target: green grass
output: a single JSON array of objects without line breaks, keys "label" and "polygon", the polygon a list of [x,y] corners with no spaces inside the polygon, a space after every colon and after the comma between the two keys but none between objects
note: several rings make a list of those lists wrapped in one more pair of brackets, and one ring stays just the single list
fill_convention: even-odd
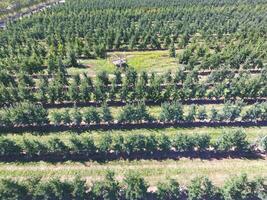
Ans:
[{"label": "green grass", "polygon": [[116,178],[120,180],[123,178],[124,174],[131,170],[134,171],[139,172],[151,186],[155,186],[159,181],[163,181],[166,177],[170,177],[176,179],[182,184],[188,184],[190,180],[197,176],[207,176],[218,185],[220,185],[229,177],[241,174],[246,173],[251,177],[260,176],[267,177],[267,160],[265,159],[252,160],[244,159],[224,159],[216,160],[218,159],[209,160],[191,159],[183,158],[185,159],[173,160],[166,160],[162,161],[150,160],[128,161],[118,160],[120,161],[113,161],[105,163],[89,162],[78,162],[52,163],[41,162],[31,163],[0,163],[0,177],[31,177],[35,175],[41,175],[46,177],[53,176],[59,176],[65,178],[72,178],[78,174],[89,182],[95,181],[102,178],[107,170],[113,170],[116,174]]},{"label": "green grass", "polygon": [[[121,52],[112,52],[108,53],[107,59],[89,59],[79,60],[79,63],[85,67],[83,68],[72,68],[68,69],[69,74],[75,75],[73,74],[87,73],[92,76],[95,75],[101,71],[105,70],[109,73],[111,73],[117,68],[112,64],[112,60],[121,57],[126,58],[129,66],[135,68],[139,72],[145,71],[149,72],[164,73],[170,70],[175,72],[180,65],[177,58],[170,58],[168,51],[164,50],[159,50],[157,51],[143,51]],[[178,55],[182,50],[177,50]]]}]

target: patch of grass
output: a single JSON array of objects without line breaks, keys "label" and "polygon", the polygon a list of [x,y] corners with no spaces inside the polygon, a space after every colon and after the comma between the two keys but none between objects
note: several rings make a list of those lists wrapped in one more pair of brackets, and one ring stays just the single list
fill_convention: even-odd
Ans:
[{"label": "patch of grass", "polygon": [[[164,73],[169,70],[176,71],[180,65],[178,62],[178,58],[170,58],[168,50],[159,50],[157,51],[143,51],[121,52],[109,52],[106,59],[82,59],[78,62],[85,67],[83,69],[79,68],[69,68],[68,71],[70,75],[79,74],[85,72],[92,76],[93,76],[100,72],[104,70],[111,74],[116,68],[112,63],[112,59],[119,57],[127,58],[127,62],[129,66],[135,68],[139,72],[146,71],[150,73],[153,72],[160,73]],[[177,50],[177,54],[180,54],[181,50]]]},{"label": "patch of grass", "polygon": [[167,51],[145,51],[143,52],[130,52],[126,53],[126,55],[128,62],[129,66],[133,67],[134,68],[139,72],[143,71],[163,73],[168,71],[169,70],[173,71],[177,70],[179,66],[178,61],[178,59],[169,57],[169,52]]},{"label": "patch of grass", "polygon": [[69,68],[68,71],[69,74],[72,75],[84,73],[87,73],[88,75],[93,76],[97,75],[99,72],[103,71],[107,71],[108,73],[112,73],[114,72],[116,68],[109,59],[88,59],[84,60],[80,60],[79,63],[85,67],[83,68]]}]

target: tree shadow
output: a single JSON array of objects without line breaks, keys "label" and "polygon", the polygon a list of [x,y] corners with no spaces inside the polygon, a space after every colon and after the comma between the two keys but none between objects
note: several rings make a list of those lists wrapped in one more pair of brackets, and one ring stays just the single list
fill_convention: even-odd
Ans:
[{"label": "tree shadow", "polygon": [[86,153],[64,154],[48,154],[39,156],[39,155],[28,156],[24,154],[20,155],[12,156],[0,156],[0,162],[20,162],[24,163],[33,162],[37,162],[42,161],[50,163],[57,163],[69,161],[78,162],[82,163],[86,166],[86,162],[94,161],[100,164],[104,164],[111,161],[120,160],[134,161],[145,160],[153,160],[160,161],[171,160],[178,161],[183,158],[192,159],[190,160],[198,159],[211,161],[212,160],[234,159],[257,160],[262,160],[266,159],[266,154],[258,151],[253,151],[243,152],[231,151],[227,152],[219,151],[207,150],[205,151],[188,151],[184,152],[170,151],[139,152],[127,153],[116,153],[112,152],[108,153],[98,153],[90,154]]}]

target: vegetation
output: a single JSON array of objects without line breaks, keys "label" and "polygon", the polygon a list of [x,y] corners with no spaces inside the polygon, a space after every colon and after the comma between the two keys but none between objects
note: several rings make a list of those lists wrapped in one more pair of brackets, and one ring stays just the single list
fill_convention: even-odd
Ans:
[{"label": "vegetation", "polygon": [[105,123],[106,124],[131,124],[135,123],[140,124],[147,122],[177,123],[182,122],[235,122],[239,121],[248,122],[267,121],[266,115],[267,109],[266,103],[258,103],[247,108],[240,102],[224,104],[222,110],[212,108],[210,114],[207,114],[205,106],[190,106],[188,111],[184,114],[184,106],[178,102],[168,103],[163,103],[160,109],[158,118],[153,117],[148,111],[147,107],[144,103],[130,104],[123,107],[121,111],[114,116],[108,106],[105,103],[100,110],[94,107],[84,108],[81,110],[75,108],[71,110],[67,109],[63,109],[63,111],[58,112],[58,110],[50,112],[49,117],[47,110],[41,106],[26,102],[19,104],[0,110],[1,115],[0,120],[0,125],[6,127],[25,126],[33,125],[40,126],[49,124],[70,126],[71,125],[79,126],[84,123],[88,125]]},{"label": "vegetation", "polygon": [[[233,152],[248,153],[251,151],[256,151],[257,147],[262,147],[262,143],[254,144],[254,146],[247,141],[245,133],[240,130],[235,130],[235,131],[223,133],[216,141],[211,141],[211,137],[208,135],[199,134],[189,135],[178,133],[169,136],[164,134],[159,135],[149,134],[112,135],[106,135],[95,138],[88,136],[84,136],[74,135],[63,140],[56,136],[48,139],[44,138],[28,137],[24,137],[18,140],[3,136],[0,139],[1,148],[0,149],[0,155],[7,158],[11,155],[13,155],[14,159],[26,156],[29,158],[40,157],[48,155],[55,157],[56,156],[81,155],[86,155],[88,159],[98,159],[97,155],[103,155],[112,154],[129,156],[133,154],[139,153],[144,156],[145,155],[153,154],[157,152],[167,153],[172,152],[187,152],[191,153],[196,152],[207,152],[211,149],[216,152]],[[267,149],[262,148],[264,152]]]},{"label": "vegetation", "polygon": [[[66,64],[75,66],[77,62],[68,62],[74,58],[83,57],[91,58],[96,57],[105,57],[106,50],[131,50],[162,49],[185,48],[184,52],[179,58],[180,62],[186,65],[190,69],[195,66],[206,69],[211,68],[217,68],[221,65],[228,65],[233,68],[261,68],[266,58],[264,36],[266,29],[266,20],[264,16],[266,4],[263,0],[251,1],[239,1],[235,4],[233,0],[217,1],[204,1],[200,3],[193,0],[188,2],[184,0],[177,1],[173,0],[163,2],[158,0],[152,2],[148,0],[142,1],[125,1],[120,2],[114,1],[90,1],[80,0],[78,1],[67,1],[63,6],[55,7],[14,24],[10,24],[7,30],[2,32],[0,36],[2,45],[0,50],[1,58],[0,66],[13,71],[23,70],[31,72],[42,71],[41,65],[46,67],[48,63],[56,63],[59,58],[63,59]],[[42,20],[45,15],[48,20]],[[17,33],[15,38],[13,32]],[[145,12],[146,8],[150,12]],[[198,45],[201,41],[202,45]]]},{"label": "vegetation", "polygon": [[[104,180],[99,182],[95,182],[91,188],[91,190],[84,180],[77,176],[73,181],[65,180],[63,181],[58,178],[46,179],[39,177],[35,177],[22,181],[11,179],[1,179],[0,186],[0,195],[5,199],[84,199],[125,199],[129,200],[136,199],[148,199],[153,192],[147,192],[147,184],[139,174],[133,173],[126,174],[123,181],[120,184],[114,177],[114,173],[109,171],[108,171]],[[266,185],[261,179],[257,179],[250,181],[248,180],[246,174],[239,177],[237,176],[230,179],[225,184],[222,190],[217,189],[207,178],[197,178],[192,181],[188,188],[188,195],[180,195],[180,193],[187,194],[187,189],[180,189],[179,184],[175,182],[171,182],[167,185],[163,185],[159,185],[158,190],[156,193],[156,199],[162,199],[161,192],[166,191],[165,195],[172,194],[175,199],[182,199],[182,197],[186,197],[186,199],[235,199],[262,198],[266,197],[266,191],[265,189]],[[242,187],[236,187],[237,184]]]},{"label": "vegetation", "polygon": [[[266,49],[267,21],[266,14],[267,4],[265,0],[120,0],[66,0],[66,3],[51,7],[16,21],[8,21],[6,28],[0,30],[0,161],[0,178],[0,199],[14,200],[45,199],[139,200],[148,199],[231,200],[266,199],[267,195],[265,154],[267,150],[266,127],[258,128],[267,124],[267,58]],[[26,7],[33,7],[44,0],[14,1],[0,1],[0,18],[10,13],[21,12],[25,14]],[[232,125],[256,126],[243,129],[223,129],[207,127],[191,129],[172,128],[159,130],[159,127],[180,126],[187,127],[201,125],[211,126]],[[231,178],[222,184],[228,175],[239,174],[246,171],[250,174]],[[106,130],[114,128],[140,128],[148,126],[144,130]],[[113,60],[122,59],[126,64],[116,66]],[[30,134],[13,134],[13,130],[20,132],[30,130]],[[210,106],[205,104],[211,101],[224,104]],[[59,130],[78,130],[78,133],[66,133]],[[13,8],[7,10],[8,4],[14,4]],[[187,180],[186,187],[180,180]],[[192,105],[193,101],[203,105]],[[57,133],[48,134],[51,129]],[[166,175],[170,176],[164,181],[162,180]],[[254,178],[258,174],[263,178]],[[157,105],[152,108],[147,105]]]},{"label": "vegetation", "polygon": [[[127,69],[123,79],[120,71],[114,71],[114,78],[110,78],[105,71],[100,72],[94,81],[85,74],[75,76],[71,79],[68,79],[66,70],[60,61],[60,65],[55,74],[50,78],[43,76],[39,79],[34,79],[24,73],[18,73],[18,79],[4,71],[0,71],[0,103],[3,105],[28,100],[32,102],[48,103],[69,102],[86,102],[93,101],[97,102],[112,101],[116,100],[129,102],[142,100],[158,102],[173,100],[208,99],[212,98],[230,100],[228,99],[249,98],[267,98],[267,92],[266,88],[267,82],[266,69],[256,76],[245,72],[236,77],[234,72],[227,69],[212,73],[205,79],[200,79],[197,71],[187,72],[183,70],[179,70],[175,73],[168,72],[162,75],[153,74],[149,75],[144,71],[139,77],[135,70],[131,68]],[[223,74],[228,72],[228,75]]]}]

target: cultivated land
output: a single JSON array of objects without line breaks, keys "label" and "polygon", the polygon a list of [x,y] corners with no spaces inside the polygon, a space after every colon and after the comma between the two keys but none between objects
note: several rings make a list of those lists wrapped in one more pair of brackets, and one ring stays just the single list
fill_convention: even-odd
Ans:
[{"label": "cultivated land", "polygon": [[258,159],[238,159],[234,158],[224,159],[216,159],[208,160],[194,159],[180,158],[176,160],[165,160],[161,161],[151,160],[125,161],[122,160],[103,163],[91,162],[75,162],[53,163],[42,162],[26,163],[0,163],[0,178],[9,177],[15,177],[22,178],[34,176],[44,176],[48,177],[53,176],[58,176],[64,178],[72,178],[76,175],[79,175],[84,178],[90,183],[103,178],[103,177],[107,170],[113,170],[116,174],[116,178],[120,180],[124,177],[122,176],[129,171],[134,171],[139,173],[153,186],[169,177],[174,179],[185,185],[189,183],[194,178],[198,176],[208,176],[215,184],[220,186],[223,185],[224,181],[233,176],[240,175],[243,173],[248,173],[250,178],[259,176],[267,178],[267,162],[266,158]]},{"label": "cultivated land", "polygon": [[[170,0],[166,1],[156,0],[109,0],[67,0],[64,4],[47,9],[11,24],[4,30],[0,31],[0,127],[8,128],[0,136],[0,160],[5,162],[0,162],[0,197],[3,178],[23,180],[28,177],[43,176],[45,180],[56,176],[63,180],[72,179],[78,175],[86,180],[89,185],[98,180],[103,180],[107,170],[115,171],[116,180],[123,181],[124,175],[131,171],[138,173],[148,182],[153,192],[158,183],[170,178],[177,180],[181,185],[188,185],[193,178],[206,175],[216,186],[222,186],[228,178],[246,173],[250,179],[260,177],[267,181],[267,126],[233,127],[208,127],[184,128],[142,128],[137,126],[154,121],[164,124],[186,122],[246,122],[261,122],[266,125],[267,119],[267,55],[266,50],[267,18],[266,13],[267,5],[264,0],[248,1],[220,0]],[[226,100],[220,104],[197,105],[196,111],[192,111],[192,105],[183,105],[179,102],[195,100],[213,100]],[[117,122],[124,125],[136,125],[138,129],[126,130],[101,130],[98,125],[112,125]],[[30,131],[19,133],[13,133],[11,128],[48,127],[57,127],[53,132]],[[119,58],[126,58],[128,67],[121,69],[111,62]],[[106,106],[105,101],[126,103],[126,106]],[[241,99],[248,99],[255,103],[241,106]],[[205,70],[213,70],[211,74],[199,76],[197,73]],[[12,1],[0,2],[0,9],[9,6]],[[20,13],[25,10],[26,1],[21,1]],[[88,103],[97,103],[102,107],[89,108]],[[147,106],[145,102],[161,102],[156,106]],[[84,124],[88,127],[89,131],[79,131]],[[44,1],[33,1],[34,6]],[[75,106],[77,102],[85,105],[79,107]],[[67,107],[65,103],[70,103],[72,107]],[[90,130],[93,125],[98,130]],[[257,104],[258,99],[265,101]],[[72,129],[76,131],[59,131]],[[252,74],[250,70],[258,71]]]}]

